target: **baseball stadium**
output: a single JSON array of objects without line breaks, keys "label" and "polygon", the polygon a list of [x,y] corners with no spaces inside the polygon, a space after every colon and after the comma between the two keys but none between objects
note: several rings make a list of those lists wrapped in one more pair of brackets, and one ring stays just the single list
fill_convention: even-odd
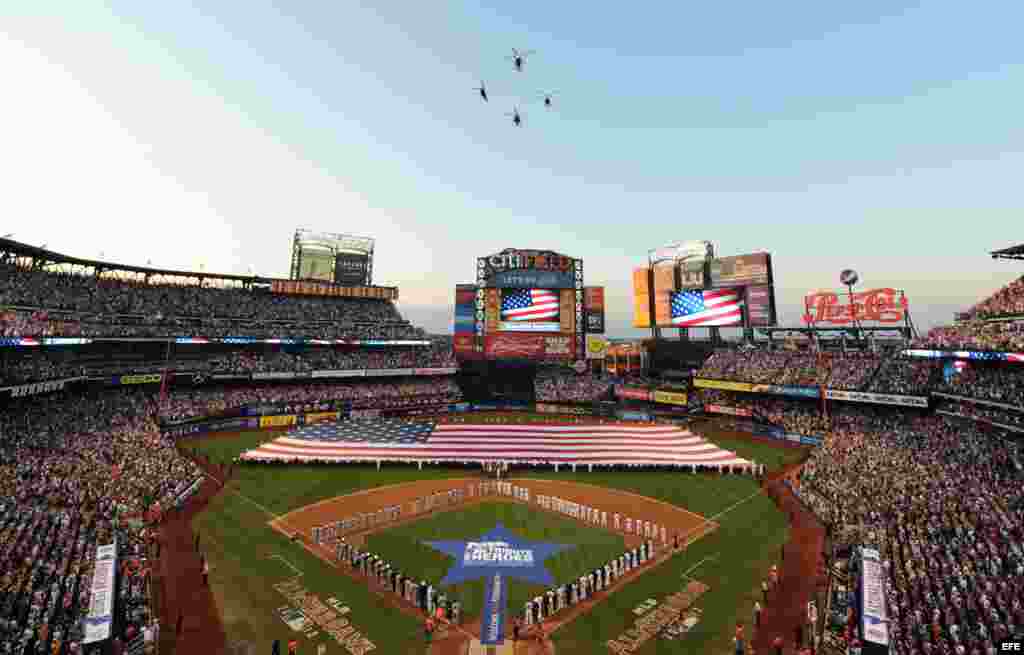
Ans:
[{"label": "baseball stadium", "polygon": [[[1011,630],[1020,617],[1022,476],[1020,453],[1019,331],[993,315],[1019,304],[1020,280],[980,301],[961,322],[917,337],[903,292],[891,289],[807,296],[803,326],[777,326],[771,255],[716,257],[709,241],[664,248],[634,272],[634,324],[652,330],[650,339],[614,343],[604,336],[604,288],[585,285],[581,260],[552,251],[508,249],[476,259],[476,283],[456,285],[452,335],[428,335],[397,312],[398,288],[370,285],[372,245],[364,241],[355,281],[303,277],[303,234],[296,233],[296,280],[218,276],[199,286],[184,281],[198,274],[80,259],[4,240],[3,388],[5,620],[4,645],[14,653],[248,653],[265,652],[473,654],[727,652],[739,643],[766,650],[895,649],[914,637],[902,600],[918,598],[921,577],[945,561],[917,558],[939,533],[906,532],[906,516],[939,528],[973,565],[992,612],[987,630]],[[139,315],[110,313],[123,293],[130,293]],[[927,514],[934,493],[959,514]],[[988,465],[970,475],[956,464],[971,456]],[[743,331],[740,342],[721,338],[729,326]],[[904,475],[923,465],[932,467],[928,478]]]},{"label": "baseball stadium", "polygon": [[0,213],[0,655],[992,655],[1024,652],[1024,249],[1017,241],[1022,224],[1021,3],[748,3],[577,4],[529,2],[111,2],[10,3],[0,9],[0,61],[4,62]]}]

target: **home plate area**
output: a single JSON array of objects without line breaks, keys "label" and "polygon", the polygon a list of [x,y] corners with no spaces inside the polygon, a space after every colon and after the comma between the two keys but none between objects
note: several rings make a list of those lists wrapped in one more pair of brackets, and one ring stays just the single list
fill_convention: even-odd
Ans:
[{"label": "home plate area", "polygon": [[[677,547],[683,547],[714,531],[719,525],[684,509],[632,493],[568,481],[524,479],[505,481],[472,478],[415,482],[372,489],[315,503],[273,520],[270,524],[345,574],[360,580],[382,599],[424,620],[424,637],[431,653],[514,653],[553,652],[549,634],[582,615],[645,572],[667,560]],[[698,618],[688,610],[707,587],[693,580],[656,607],[646,607],[629,633],[607,643],[612,652],[631,652],[655,632],[687,630]],[[518,624],[519,650],[512,651],[513,626]],[[426,618],[434,618],[432,632]]]}]

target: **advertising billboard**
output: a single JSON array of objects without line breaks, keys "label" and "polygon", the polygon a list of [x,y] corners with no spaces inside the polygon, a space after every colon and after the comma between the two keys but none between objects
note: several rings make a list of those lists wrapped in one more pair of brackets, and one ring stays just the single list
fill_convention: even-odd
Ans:
[{"label": "advertising billboard", "polygon": [[544,360],[548,359],[559,360],[571,359],[574,355],[573,340],[572,336],[564,335],[509,334],[486,335],[484,349],[486,357],[498,359],[502,358]]},{"label": "advertising billboard", "polygon": [[500,305],[496,331],[507,332],[559,332],[563,328],[559,319],[561,313],[559,290],[523,289],[502,289],[496,290],[500,296]]},{"label": "advertising billboard", "polygon": [[589,334],[603,334],[605,330],[605,316],[604,287],[589,286],[584,288],[584,302],[586,321],[586,332]]},{"label": "advertising billboard", "polygon": [[561,290],[559,302],[560,308],[560,319],[559,326],[561,333],[570,334],[574,332],[576,327],[574,317],[575,298],[573,290],[565,289],[567,290]]},{"label": "advertising billboard", "polygon": [[608,351],[609,345],[607,338],[601,335],[590,335],[588,334],[586,338],[587,349],[586,354],[586,359],[605,359]]},{"label": "advertising billboard", "polygon": [[550,251],[507,249],[498,254],[477,258],[478,280],[483,280],[483,286],[492,287],[534,289],[556,289],[575,288],[575,263],[572,258]]},{"label": "advertising billboard", "polygon": [[334,256],[333,281],[338,284],[347,285],[362,285],[367,283],[370,258],[367,254],[347,253],[339,253]]},{"label": "advertising billboard", "polygon": [[489,334],[498,331],[500,327],[501,308],[500,289],[485,289],[484,294],[485,334]]},{"label": "advertising billboard", "polygon": [[454,334],[473,335],[475,330],[476,310],[475,306],[476,294],[476,289],[475,285],[457,285],[455,293],[454,318]]},{"label": "advertising billboard", "polygon": [[705,264],[704,260],[680,262],[679,269],[680,289],[703,289],[705,286],[705,276],[704,274]]},{"label": "advertising billboard", "polygon": [[711,257],[713,253],[713,247],[710,241],[687,241],[680,243],[671,245],[656,249],[653,253],[653,257],[654,261],[676,260],[703,260]]},{"label": "advertising billboard", "polygon": [[660,326],[671,324],[670,302],[672,293],[676,290],[675,279],[675,264],[671,263],[656,265],[653,270],[653,290],[655,298],[655,315],[656,324]]},{"label": "advertising billboard", "polygon": [[752,254],[715,259],[710,262],[711,287],[715,288],[728,287],[738,287],[756,285],[772,285],[771,256],[767,253]]},{"label": "advertising billboard", "polygon": [[750,327],[770,327],[776,325],[774,296],[772,285],[748,286],[745,290],[747,315]]},{"label": "advertising billboard", "polygon": [[892,288],[878,288],[851,294],[847,293],[838,294],[830,291],[819,291],[808,293],[805,297],[805,309],[804,322],[809,324],[826,323],[841,325],[850,323],[855,320],[859,322],[871,322],[883,324],[894,324],[903,322],[909,307],[908,301],[903,293]]},{"label": "advertising billboard", "polygon": [[634,313],[633,326],[637,328],[647,328],[651,326],[651,320],[649,304],[650,300],[649,293],[650,293],[648,279],[649,269],[645,267],[634,269],[632,275],[633,285]]}]

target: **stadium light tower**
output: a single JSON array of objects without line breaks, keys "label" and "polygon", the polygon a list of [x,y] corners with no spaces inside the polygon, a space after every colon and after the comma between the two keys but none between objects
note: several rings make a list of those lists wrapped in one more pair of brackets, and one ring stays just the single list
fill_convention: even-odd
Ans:
[{"label": "stadium light tower", "polygon": [[854,294],[853,287],[859,282],[859,275],[854,269],[844,269],[840,274],[840,279],[841,283],[847,286],[849,297],[849,303],[851,318],[854,328],[854,338],[859,341],[860,337],[860,325],[856,310],[856,306],[854,302]]}]

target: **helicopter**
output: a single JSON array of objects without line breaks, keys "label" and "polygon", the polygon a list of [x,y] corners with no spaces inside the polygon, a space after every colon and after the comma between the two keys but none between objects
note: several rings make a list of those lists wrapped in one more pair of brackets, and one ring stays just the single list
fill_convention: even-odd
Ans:
[{"label": "helicopter", "polygon": [[533,50],[527,51],[521,51],[513,47],[512,52],[513,54],[506,58],[512,60],[514,67],[517,72],[522,72],[526,57],[535,53]]},{"label": "helicopter", "polygon": [[558,91],[542,91],[537,93],[537,97],[543,101],[545,108],[549,109],[553,107],[553,98],[558,95]]},{"label": "helicopter", "polygon": [[474,87],[474,90],[478,91],[483,101],[488,102],[488,97],[485,84],[482,80],[480,87]]},{"label": "helicopter", "polygon": [[514,107],[513,112],[506,113],[506,116],[511,116],[513,124],[517,127],[520,127],[522,122],[522,117],[518,107]]}]

